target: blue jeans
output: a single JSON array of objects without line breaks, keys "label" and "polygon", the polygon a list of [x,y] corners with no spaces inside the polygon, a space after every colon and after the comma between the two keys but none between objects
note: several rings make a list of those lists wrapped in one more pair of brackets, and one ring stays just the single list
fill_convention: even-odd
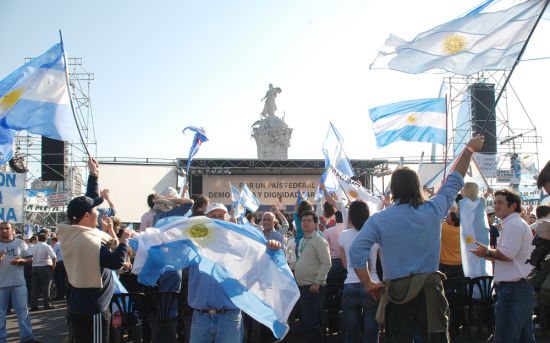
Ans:
[{"label": "blue jeans", "polygon": [[534,288],[524,281],[519,283],[501,284],[496,285],[497,297],[495,312],[495,319],[496,323],[494,339],[494,343],[515,342],[522,342],[524,343],[535,342],[532,319],[534,304]]},{"label": "blue jeans", "polygon": [[241,311],[239,310],[230,310],[225,313],[210,314],[200,312],[195,310],[192,317],[190,343],[241,343],[243,340],[244,329]]},{"label": "blue jeans", "polygon": [[345,338],[344,342],[349,343],[357,343],[359,340],[362,320],[364,333],[360,342],[378,342],[379,326],[375,319],[378,306],[378,302],[369,294],[365,290],[361,283],[350,283],[344,285],[342,297],[342,305],[345,327]]},{"label": "blue jeans", "polygon": [[22,343],[33,338],[31,320],[28,310],[27,301],[27,289],[25,285],[19,285],[21,286],[4,287],[0,289],[0,343],[5,343],[7,338],[6,323],[6,316],[9,299],[11,298],[12,304],[15,310],[20,330],[20,339]]}]

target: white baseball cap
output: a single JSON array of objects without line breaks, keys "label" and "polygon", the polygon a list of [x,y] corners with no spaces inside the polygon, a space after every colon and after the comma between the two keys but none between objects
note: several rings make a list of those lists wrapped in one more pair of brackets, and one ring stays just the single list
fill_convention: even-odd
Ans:
[{"label": "white baseball cap", "polygon": [[207,214],[213,211],[218,209],[222,210],[226,213],[228,213],[226,206],[220,203],[210,203],[207,208],[205,212],[205,214]]}]

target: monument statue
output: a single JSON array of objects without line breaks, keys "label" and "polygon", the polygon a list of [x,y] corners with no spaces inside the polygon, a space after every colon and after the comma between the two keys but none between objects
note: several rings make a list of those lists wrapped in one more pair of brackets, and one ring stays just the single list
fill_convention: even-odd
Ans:
[{"label": "monument statue", "polygon": [[256,140],[258,157],[260,159],[271,159],[282,160],[288,158],[288,149],[292,132],[292,129],[280,118],[275,115],[276,108],[275,99],[277,94],[281,93],[281,88],[269,84],[269,88],[262,100],[265,100],[263,111],[261,113],[261,120],[256,121],[252,126],[252,137]]},{"label": "monument statue", "polygon": [[277,87],[273,87],[273,85],[269,83],[269,88],[265,95],[261,100],[261,101],[265,100],[264,107],[261,113],[262,118],[263,117],[272,116],[276,113],[275,112],[277,109],[275,101],[275,99],[278,93],[281,93],[281,88]]}]

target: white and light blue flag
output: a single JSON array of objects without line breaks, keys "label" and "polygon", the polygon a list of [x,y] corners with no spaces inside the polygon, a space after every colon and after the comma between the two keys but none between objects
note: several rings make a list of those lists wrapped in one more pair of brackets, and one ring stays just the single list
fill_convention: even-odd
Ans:
[{"label": "white and light blue flag", "polygon": [[341,187],[342,191],[345,195],[346,199],[351,202],[360,199],[364,201],[368,204],[370,213],[371,215],[381,210],[382,206],[382,200],[378,197],[374,196],[370,191],[365,188],[360,184],[342,173],[335,168],[331,167],[330,171],[334,176],[337,179],[339,187]]},{"label": "white and light blue flag", "polygon": [[57,43],[43,54],[27,63],[10,74],[0,82],[0,109],[1,125],[2,129],[24,130],[59,140],[71,140],[77,137],[76,126],[70,104],[70,97],[66,77],[66,67],[63,48],[61,43]]},{"label": "white and light blue flag", "polygon": [[240,199],[240,193],[239,189],[231,184],[231,182],[229,182],[230,189],[231,203],[231,208],[235,209],[237,207],[239,199]]},{"label": "white and light blue flag", "polygon": [[426,142],[446,145],[446,98],[434,98],[405,101],[376,107],[369,110],[369,114],[373,123],[372,127],[375,134],[378,147],[383,147],[397,141]]},{"label": "white and light blue flag", "polygon": [[[325,160],[325,170],[331,166],[337,169],[342,173],[350,177],[354,176],[354,172],[351,163],[345,153],[343,147],[343,138],[334,125],[330,122],[328,131],[324,142],[322,148]],[[325,182],[323,178],[321,182]]]},{"label": "white and light blue flag", "polygon": [[521,51],[543,8],[546,1],[534,0],[528,0],[521,3],[495,11],[488,12],[488,4],[482,4],[463,16],[445,23],[420,34],[410,42],[391,34],[375,60],[371,65],[371,69],[391,69],[408,73],[421,73],[434,69],[442,70],[466,76],[485,70],[504,70],[512,67]]},{"label": "white and light blue flag", "polygon": [[253,193],[247,186],[248,185],[244,184],[241,190],[240,197],[238,203],[253,213],[257,211],[260,205],[259,201]]},{"label": "white and light blue flag", "polygon": [[13,157],[14,149],[14,141],[15,133],[13,130],[0,127],[0,165],[5,163],[9,161]]},{"label": "white and light blue flag", "polygon": [[344,139],[343,138],[332,122],[330,122],[328,131],[323,144],[322,149],[325,160],[325,170],[319,182],[324,184],[327,191],[332,192],[336,192],[338,199],[345,199],[345,196],[342,192],[342,190],[333,174],[331,172],[331,168],[335,168],[345,175],[351,177],[355,175],[350,161],[345,153],[343,146]]},{"label": "white and light blue flag", "polygon": [[469,250],[476,248],[476,241],[485,245],[489,245],[489,227],[484,204],[479,197],[474,201],[466,197],[459,201],[460,230],[461,238],[461,249],[462,265],[465,276],[472,278],[481,276],[492,275],[492,265],[490,261],[476,256]]},{"label": "white and light blue flag", "polygon": [[138,274],[138,281],[145,285],[154,285],[161,274],[167,271],[182,269],[190,265],[196,265],[201,273],[206,273],[219,282],[222,289],[234,304],[257,321],[269,327],[277,338],[281,339],[288,331],[287,319],[300,294],[293,275],[289,268],[283,251],[267,249],[267,241],[261,231],[248,225],[239,225],[203,217],[192,217],[171,222],[160,228],[147,228],[146,232],[137,234],[138,249],[134,263],[134,273]]}]

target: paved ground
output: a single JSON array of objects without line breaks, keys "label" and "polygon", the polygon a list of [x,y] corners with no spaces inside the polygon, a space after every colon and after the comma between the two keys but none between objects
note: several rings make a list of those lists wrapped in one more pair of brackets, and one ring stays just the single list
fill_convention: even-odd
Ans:
[{"label": "paved ground", "polygon": [[[43,343],[58,343],[63,342],[67,335],[66,314],[66,310],[64,302],[53,302],[57,308],[52,310],[33,312],[31,313],[34,335]],[[8,317],[7,329],[8,327],[8,343],[19,343],[17,322],[14,313]],[[458,337],[456,343],[477,342],[487,342],[476,337],[475,338],[476,330],[472,327],[472,334],[474,337],[470,340],[463,336]],[[344,341],[342,335],[335,335],[333,336],[327,336],[327,343],[335,343]],[[296,336],[290,333],[285,342],[298,343],[303,341]],[[550,337],[537,337],[537,343],[550,343]],[[261,342],[250,342],[253,343],[263,343]]]},{"label": "paved ground", "polygon": [[[31,312],[33,331],[34,335],[43,343],[58,343],[63,342],[64,337],[67,335],[67,329],[65,316],[66,314],[66,308],[63,301],[53,302],[57,309],[43,311]],[[15,313],[8,316],[7,328],[8,332],[8,338],[7,343],[15,343],[19,342],[19,331]]]}]

